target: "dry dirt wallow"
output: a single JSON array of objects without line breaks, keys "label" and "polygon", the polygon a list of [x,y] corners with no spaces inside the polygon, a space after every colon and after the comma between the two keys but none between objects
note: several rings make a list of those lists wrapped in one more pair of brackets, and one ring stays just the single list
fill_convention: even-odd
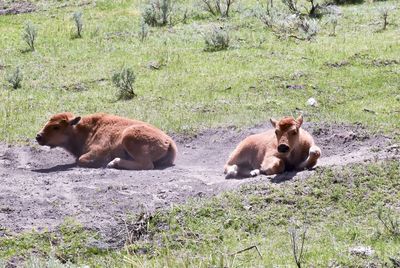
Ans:
[{"label": "dry dirt wallow", "polygon": [[[183,203],[190,197],[200,197],[214,195],[222,191],[233,189],[244,183],[264,182],[269,183],[293,183],[310,175],[314,171],[293,172],[271,177],[261,176],[256,178],[237,180],[224,180],[223,166],[229,154],[241,139],[249,135],[263,131],[270,126],[261,125],[242,131],[231,129],[217,129],[204,131],[191,138],[179,136],[175,136],[179,149],[176,166],[162,170],[144,171],[133,171],[106,169],[88,169],[76,167],[73,158],[61,149],[50,149],[46,147],[30,146],[11,146],[0,143],[0,238],[4,232],[18,232],[34,229],[39,230],[52,229],[64,221],[65,217],[72,217],[91,229],[99,230],[106,235],[129,213],[168,207],[172,203]],[[333,166],[378,159],[399,158],[399,148],[392,144],[390,138],[380,135],[371,135],[360,126],[330,125],[309,124],[305,123],[303,127],[313,134],[323,153],[319,166]]]}]

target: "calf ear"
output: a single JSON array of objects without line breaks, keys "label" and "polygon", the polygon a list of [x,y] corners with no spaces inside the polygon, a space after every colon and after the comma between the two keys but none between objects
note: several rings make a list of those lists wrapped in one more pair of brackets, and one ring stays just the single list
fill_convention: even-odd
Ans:
[{"label": "calf ear", "polygon": [[78,124],[80,122],[81,118],[82,117],[77,116],[79,117],[76,117],[73,119],[69,121],[69,125],[73,126],[74,125]]},{"label": "calf ear", "polygon": [[273,119],[272,117],[270,120],[270,121],[273,127],[275,128],[277,123],[277,120]]},{"label": "calf ear", "polygon": [[299,128],[300,128],[303,122],[303,116],[301,113],[297,119],[296,120],[298,129]]}]

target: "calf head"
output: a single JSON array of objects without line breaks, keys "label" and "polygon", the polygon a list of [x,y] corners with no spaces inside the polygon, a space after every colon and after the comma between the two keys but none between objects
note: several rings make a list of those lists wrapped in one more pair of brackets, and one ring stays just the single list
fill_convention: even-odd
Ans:
[{"label": "calf head", "polygon": [[69,137],[71,136],[72,132],[74,126],[79,123],[81,117],[74,117],[72,113],[60,113],[52,116],[48,122],[45,125],[41,131],[37,134],[36,138],[37,142],[41,145],[46,145],[51,147],[51,148],[65,145],[68,141]]},{"label": "calf head", "polygon": [[286,154],[290,153],[297,145],[299,140],[299,130],[303,122],[303,118],[301,114],[296,120],[292,117],[286,117],[280,120],[270,119],[271,123],[275,130],[276,137],[278,141],[278,145],[277,149],[279,153]]}]

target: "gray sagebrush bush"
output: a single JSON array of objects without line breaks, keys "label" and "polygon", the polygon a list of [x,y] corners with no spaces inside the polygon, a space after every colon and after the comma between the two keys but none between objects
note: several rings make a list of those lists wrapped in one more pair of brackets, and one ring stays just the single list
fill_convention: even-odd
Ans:
[{"label": "gray sagebrush bush", "polygon": [[142,12],[142,18],[146,24],[150,25],[151,26],[163,26],[167,25],[171,15],[172,7],[171,0],[150,0],[148,4],[146,5],[145,6]]},{"label": "gray sagebrush bush", "polygon": [[83,25],[83,16],[82,12],[78,11],[73,13],[73,17],[72,17],[75,24],[76,30],[76,36],[77,38],[81,38],[82,37]]},{"label": "gray sagebrush bush", "polygon": [[228,49],[230,41],[229,32],[221,27],[214,26],[211,30],[204,35],[205,45],[205,51],[212,52],[224,50]]},{"label": "gray sagebrush bush", "polygon": [[24,30],[22,36],[23,40],[28,44],[30,52],[35,50],[35,42],[37,38],[37,31],[36,27],[32,24],[33,23],[29,21],[25,23],[25,25]]},{"label": "gray sagebrush bush", "polygon": [[17,67],[13,73],[7,78],[8,83],[9,82],[13,89],[17,89],[21,87],[21,83],[23,79],[23,75],[19,67]]},{"label": "gray sagebrush bush", "polygon": [[149,31],[149,26],[143,19],[140,24],[140,28],[139,35],[140,41],[142,42],[147,38]]},{"label": "gray sagebrush bush", "polygon": [[112,81],[117,88],[118,90],[118,95],[117,93],[118,100],[128,100],[133,98],[137,95],[134,91],[134,83],[136,79],[136,77],[132,69],[130,68],[124,67],[119,71],[115,72],[112,77]]}]

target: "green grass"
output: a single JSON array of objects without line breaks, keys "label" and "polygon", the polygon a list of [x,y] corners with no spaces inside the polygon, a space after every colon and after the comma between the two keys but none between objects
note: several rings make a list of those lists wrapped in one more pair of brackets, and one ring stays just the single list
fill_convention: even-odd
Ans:
[{"label": "green grass", "polygon": [[[0,256],[5,260],[17,255],[22,256],[31,261],[32,256],[42,256],[42,261],[47,258],[66,261],[73,265],[89,265],[93,267],[277,267],[294,266],[289,233],[290,228],[307,226],[304,260],[304,267],[326,267],[333,264],[348,267],[365,267],[369,264],[380,267],[390,263],[390,258],[398,259],[400,250],[400,237],[389,232],[378,219],[378,210],[383,207],[386,215],[399,218],[400,185],[398,179],[400,164],[394,160],[332,169],[319,169],[311,178],[275,184],[271,182],[243,187],[237,191],[226,193],[208,200],[202,199],[195,199],[183,205],[175,205],[171,209],[156,212],[147,222],[142,238],[117,250],[100,250],[85,247],[95,236],[73,224],[65,224],[60,233],[30,233],[8,238],[0,238]],[[371,247],[375,252],[371,257],[352,256],[348,249],[359,245]],[[254,249],[237,254],[234,253],[251,246],[257,246],[262,256],[260,258]]]},{"label": "green grass", "polygon": [[[385,32],[379,31],[377,7],[388,3],[377,3],[342,7],[342,16],[335,37],[329,35],[329,27],[323,19],[320,24],[321,30],[315,41],[309,42],[277,39],[250,11],[255,5],[254,1],[242,1],[240,12],[233,12],[231,18],[220,21],[196,10],[192,3],[182,4],[193,10],[187,24],[179,23],[178,18],[172,28],[151,28],[149,38],[142,44],[139,39],[141,1],[100,2],[95,5],[76,7],[73,3],[64,8],[55,8],[57,2],[39,2],[39,6],[46,6],[38,12],[13,16],[0,16],[1,54],[0,83],[4,84],[0,92],[0,141],[19,142],[31,139],[53,112],[69,111],[83,115],[96,112],[107,112],[148,121],[167,131],[182,132],[192,132],[204,128],[228,125],[246,126],[265,121],[270,117],[297,114],[299,110],[303,111],[309,121],[343,122],[352,123],[359,122],[377,132],[391,133],[400,126],[399,105],[400,64],[381,66],[373,65],[374,59],[389,60],[399,59],[400,44],[398,38],[400,19],[400,8],[389,15],[390,24]],[[137,77],[136,88],[137,98],[130,101],[116,101],[117,91],[111,81],[112,74],[123,66],[133,67]],[[224,24],[231,32],[231,49],[212,53],[203,51],[205,46],[202,34],[211,23]],[[28,19],[39,29],[35,52],[21,53],[26,47],[22,40],[21,34],[24,24]],[[18,65],[25,75],[21,90],[12,90],[5,80]],[[75,29],[71,14],[78,9],[83,11],[83,38],[73,39]],[[153,60],[165,63],[160,70],[149,70],[146,65]],[[315,97],[320,105],[315,108],[307,106],[306,102],[309,97]],[[348,65],[338,68],[328,67],[327,63],[349,61]],[[303,85],[304,89],[296,90],[286,89],[286,85]],[[305,75],[297,78],[292,75],[300,72]],[[83,87],[85,91],[74,90]]]}]

